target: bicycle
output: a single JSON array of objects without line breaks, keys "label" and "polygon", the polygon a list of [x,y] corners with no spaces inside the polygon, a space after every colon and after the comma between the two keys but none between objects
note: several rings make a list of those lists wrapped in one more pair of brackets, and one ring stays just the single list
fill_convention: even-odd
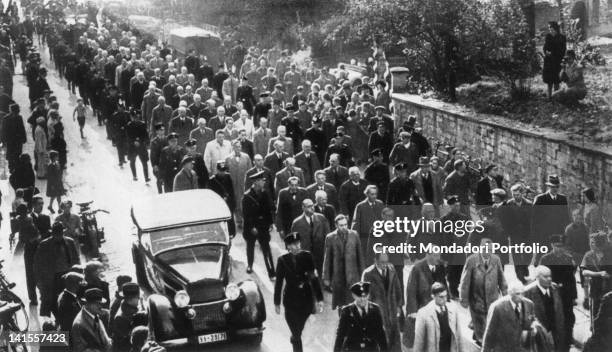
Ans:
[{"label": "bicycle", "polygon": [[[4,260],[0,260],[0,337],[5,333],[22,333],[27,331],[29,326],[29,319],[25,305],[21,299],[12,291],[16,284],[8,280],[2,270],[3,266]],[[10,343],[6,342],[5,345],[0,345],[0,351],[9,351],[9,347],[11,352],[27,352],[28,349],[25,343]]]}]

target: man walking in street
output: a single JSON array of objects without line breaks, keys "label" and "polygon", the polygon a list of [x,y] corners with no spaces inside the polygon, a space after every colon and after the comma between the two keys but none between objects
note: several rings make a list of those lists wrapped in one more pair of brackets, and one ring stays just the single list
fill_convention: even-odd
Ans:
[{"label": "man walking in street", "polygon": [[102,305],[106,303],[106,299],[103,296],[102,290],[95,288],[91,288],[85,291],[84,298],[85,302],[80,311],[75,318],[71,329],[72,351],[77,352],[100,351],[109,351],[112,345],[112,341],[108,335],[105,325],[102,319],[103,313]]},{"label": "man walking in street", "polygon": [[402,309],[404,301],[401,283],[393,265],[389,264],[389,256],[385,253],[376,253],[374,259],[374,264],[365,269],[362,276],[362,281],[366,282],[370,282],[370,301],[378,305],[380,308],[383,320],[384,329],[389,347],[388,351],[393,352],[401,352],[401,343],[399,327],[399,319],[402,314]]},{"label": "man walking in street", "polygon": [[178,134],[174,133],[170,133],[167,138],[168,142],[168,145],[162,149],[159,161],[159,174],[163,180],[164,184],[164,192],[172,192],[173,186],[174,178],[179,171],[181,162],[184,155],[184,151],[178,144]]},{"label": "man walking in street", "polygon": [[300,238],[301,248],[308,251],[312,254],[317,272],[321,276],[323,263],[325,246],[325,238],[330,232],[330,228],[326,219],[322,214],[314,213],[314,202],[310,199],[303,199],[302,206],[303,214],[296,218],[293,222],[291,227],[291,231],[299,234]]},{"label": "man walking in street", "polygon": [[252,185],[244,195],[242,199],[242,206],[244,218],[243,231],[243,236],[247,244],[247,273],[252,273],[253,269],[255,241],[259,241],[268,273],[270,277],[274,277],[274,267],[270,248],[269,244],[270,240],[270,228],[273,223],[273,216],[274,206],[270,197],[263,188],[266,186],[266,172],[263,170],[248,176],[252,183]]},{"label": "man walking in street", "polygon": [[341,309],[337,332],[334,347],[334,352],[349,351],[387,351],[387,342],[385,334],[381,309],[378,305],[370,301],[370,283],[361,281],[354,284],[349,288],[352,295],[353,303],[346,305]]},{"label": "man walking in street", "polygon": [[336,230],[327,235],[325,242],[325,252],[323,266],[323,275],[322,275],[324,286],[332,289],[332,310],[345,305],[351,302],[350,287],[359,281],[364,268],[365,264],[360,242],[359,236],[354,230],[349,230],[347,217],[341,214],[335,218]]},{"label": "man walking in street", "polygon": [[[312,255],[309,251],[301,249],[301,236],[296,232],[291,232],[283,239],[288,252],[278,258],[274,294],[275,313],[281,314],[281,294],[283,298],[283,305],[285,309],[285,318],[291,332],[291,341],[294,352],[303,352],[301,337],[304,326],[309,316],[317,311],[322,312],[323,304],[323,296],[318,277],[315,272],[315,266]],[[313,296],[316,300],[316,308],[313,300]]]},{"label": "man walking in street", "polygon": [[462,328],[459,324],[459,316],[457,310],[454,305],[448,303],[448,293],[445,286],[441,283],[435,282],[431,289],[432,301],[418,311],[416,318],[415,340],[413,348],[413,352],[427,352],[431,351],[448,352],[459,352],[463,351]]}]

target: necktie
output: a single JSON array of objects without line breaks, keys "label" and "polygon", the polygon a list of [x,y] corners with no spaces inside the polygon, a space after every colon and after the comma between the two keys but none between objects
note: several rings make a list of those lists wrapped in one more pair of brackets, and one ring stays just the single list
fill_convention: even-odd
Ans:
[{"label": "necktie", "polygon": [[520,312],[518,304],[515,305],[515,310],[514,308],[516,317],[519,321],[521,320],[520,316]]},{"label": "necktie", "polygon": [[98,315],[96,315],[94,319],[94,328],[96,331],[97,337],[99,338],[100,342],[104,343],[104,340],[102,335],[100,323],[100,319]]}]

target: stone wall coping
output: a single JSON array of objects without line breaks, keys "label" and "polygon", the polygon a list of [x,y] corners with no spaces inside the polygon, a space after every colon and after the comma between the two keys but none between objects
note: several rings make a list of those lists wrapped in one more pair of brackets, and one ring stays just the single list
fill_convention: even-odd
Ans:
[{"label": "stone wall coping", "polygon": [[477,113],[468,108],[434,99],[427,99],[420,96],[404,93],[392,93],[392,98],[417,106],[453,115],[462,119],[503,129],[508,131],[525,135],[531,137],[540,138],[591,153],[595,153],[607,158],[612,158],[612,147],[603,146],[588,142],[581,142],[570,140],[567,133],[553,129],[544,127],[540,127],[531,125],[496,115]]}]

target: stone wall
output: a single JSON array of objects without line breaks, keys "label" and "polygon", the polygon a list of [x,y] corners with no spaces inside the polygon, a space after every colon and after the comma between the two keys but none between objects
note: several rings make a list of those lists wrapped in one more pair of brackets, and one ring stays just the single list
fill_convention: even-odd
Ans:
[{"label": "stone wall", "polygon": [[473,158],[481,158],[484,163],[493,162],[499,165],[507,182],[522,180],[535,190],[545,189],[544,182],[548,174],[558,174],[562,181],[562,192],[569,196],[575,207],[581,191],[585,186],[593,187],[605,205],[612,204],[612,149],[603,149],[578,141],[572,141],[563,133],[547,129],[537,128],[496,116],[478,114],[458,108],[453,105],[406,94],[393,94],[393,101],[397,127],[410,115],[416,115],[418,123],[422,128],[425,136],[458,147]]}]

